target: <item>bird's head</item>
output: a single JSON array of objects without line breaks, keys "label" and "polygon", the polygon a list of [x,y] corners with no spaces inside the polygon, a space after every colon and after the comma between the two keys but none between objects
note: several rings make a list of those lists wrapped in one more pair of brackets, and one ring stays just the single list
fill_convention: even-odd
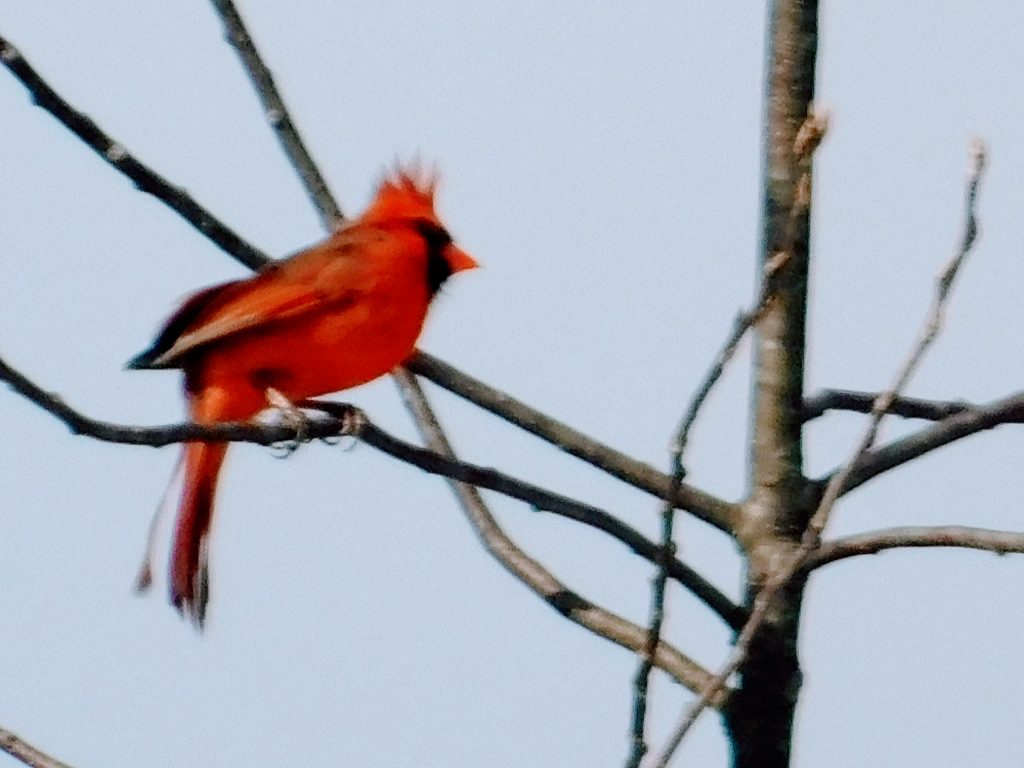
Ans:
[{"label": "bird's head", "polygon": [[436,292],[447,278],[454,273],[479,267],[478,262],[470,255],[455,245],[449,232],[439,220],[434,207],[434,196],[438,180],[437,173],[424,173],[416,166],[406,169],[398,168],[381,181],[374,199],[359,219],[360,223],[376,225],[401,225],[410,227],[424,239],[428,260],[428,281],[432,294]]}]

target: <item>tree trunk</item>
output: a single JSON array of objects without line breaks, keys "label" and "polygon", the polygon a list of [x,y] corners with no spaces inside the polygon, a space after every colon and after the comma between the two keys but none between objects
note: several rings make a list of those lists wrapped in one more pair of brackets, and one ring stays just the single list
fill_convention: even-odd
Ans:
[{"label": "tree trunk", "polygon": [[[783,257],[784,265],[777,274],[773,298],[757,328],[750,478],[751,488],[744,506],[739,539],[747,559],[746,600],[750,607],[756,594],[782,560],[796,549],[809,516],[807,482],[803,472],[801,413],[803,391],[809,238],[809,160],[795,148],[797,135],[808,114],[814,89],[817,30],[817,3],[807,0],[776,0],[770,4],[764,145],[761,269]],[[798,578],[779,595],[739,672],[739,686],[725,710],[725,722],[733,747],[736,768],[789,766],[792,727],[801,678],[796,646],[804,581]]]}]

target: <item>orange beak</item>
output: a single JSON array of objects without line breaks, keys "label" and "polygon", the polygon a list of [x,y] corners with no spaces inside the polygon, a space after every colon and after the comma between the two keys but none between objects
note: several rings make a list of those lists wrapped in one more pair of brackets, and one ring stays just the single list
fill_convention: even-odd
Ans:
[{"label": "orange beak", "polygon": [[474,258],[464,251],[451,243],[445,250],[445,255],[451,269],[452,273],[478,268],[480,265]]}]

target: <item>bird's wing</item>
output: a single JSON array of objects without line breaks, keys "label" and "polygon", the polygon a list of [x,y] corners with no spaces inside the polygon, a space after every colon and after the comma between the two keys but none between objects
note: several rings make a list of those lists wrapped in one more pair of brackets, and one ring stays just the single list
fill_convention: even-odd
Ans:
[{"label": "bird's wing", "polygon": [[372,283],[372,259],[365,258],[367,250],[375,250],[382,241],[372,233],[344,230],[323,243],[269,266],[253,277],[208,288],[192,296],[167,322],[152,346],[128,363],[128,368],[178,368],[183,358],[199,348],[238,334],[291,319],[315,309],[337,308],[354,302]]}]

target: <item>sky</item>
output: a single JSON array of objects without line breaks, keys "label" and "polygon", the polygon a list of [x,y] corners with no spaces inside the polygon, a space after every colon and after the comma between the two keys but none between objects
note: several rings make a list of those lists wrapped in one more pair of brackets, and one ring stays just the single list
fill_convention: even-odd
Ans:
[{"label": "sky", "polygon": [[[257,446],[235,446],[223,476],[211,549],[213,593],[207,630],[201,637],[167,605],[161,588],[140,598],[131,591],[150,519],[175,464],[177,449],[115,446],[73,436],[52,417],[0,386],[0,681],[0,724],[73,766],[288,765],[396,766],[621,765],[627,753],[634,656],[565,621],[494,563],[466,523],[444,482],[363,447],[306,446],[283,462]],[[438,208],[457,241],[485,267],[451,280],[432,311],[421,347],[641,460],[666,468],[669,436],[737,312],[755,293],[765,6],[759,2],[285,3],[251,0],[239,4],[303,133],[346,212],[355,215],[395,158],[434,161],[443,173]],[[1024,6],[1014,2],[823,4],[817,100],[832,116],[816,167],[807,389],[884,387],[919,330],[938,270],[959,238],[969,137],[985,139],[991,160],[979,203],[982,239],[958,283],[944,333],[908,391],[915,396],[986,401],[1021,388],[1024,105],[1020,99]],[[136,191],[31,101],[6,70],[0,73],[2,200],[0,207],[0,356],[92,417],[130,424],[166,424],[183,418],[177,374],[122,369],[187,293],[246,272],[157,201]],[[1020,765],[1024,677],[1017,648],[1024,626],[1019,590],[1024,558],[920,549],[846,561],[821,570],[809,585],[799,646],[805,677],[795,736],[795,766]],[[0,30],[63,96],[259,247],[282,257],[322,237],[317,218],[275,141],[211,7],[202,2],[0,2]],[[1019,530],[1024,430],[1007,426],[938,452],[853,493],[836,508],[828,536],[900,524],[962,524]],[[428,385],[428,392],[461,455],[599,505],[654,536],[659,504]],[[646,621],[651,568],[616,543],[515,502],[485,494],[509,535],[579,593],[638,622]],[[688,458],[691,481],[731,500],[744,494],[750,376],[746,344],[703,414]],[[667,635],[709,668],[726,658],[729,634],[699,603],[673,589]],[[689,519],[678,534],[683,558],[734,596],[742,579],[731,542]],[[830,415],[808,428],[808,472],[818,476],[845,458],[863,422],[857,415]],[[384,428],[412,440],[416,432],[387,378],[345,394]],[[677,763],[724,766],[729,754],[716,717],[705,714]],[[659,745],[691,697],[659,674],[652,693],[651,742]],[[918,426],[886,423],[885,439]]]}]

